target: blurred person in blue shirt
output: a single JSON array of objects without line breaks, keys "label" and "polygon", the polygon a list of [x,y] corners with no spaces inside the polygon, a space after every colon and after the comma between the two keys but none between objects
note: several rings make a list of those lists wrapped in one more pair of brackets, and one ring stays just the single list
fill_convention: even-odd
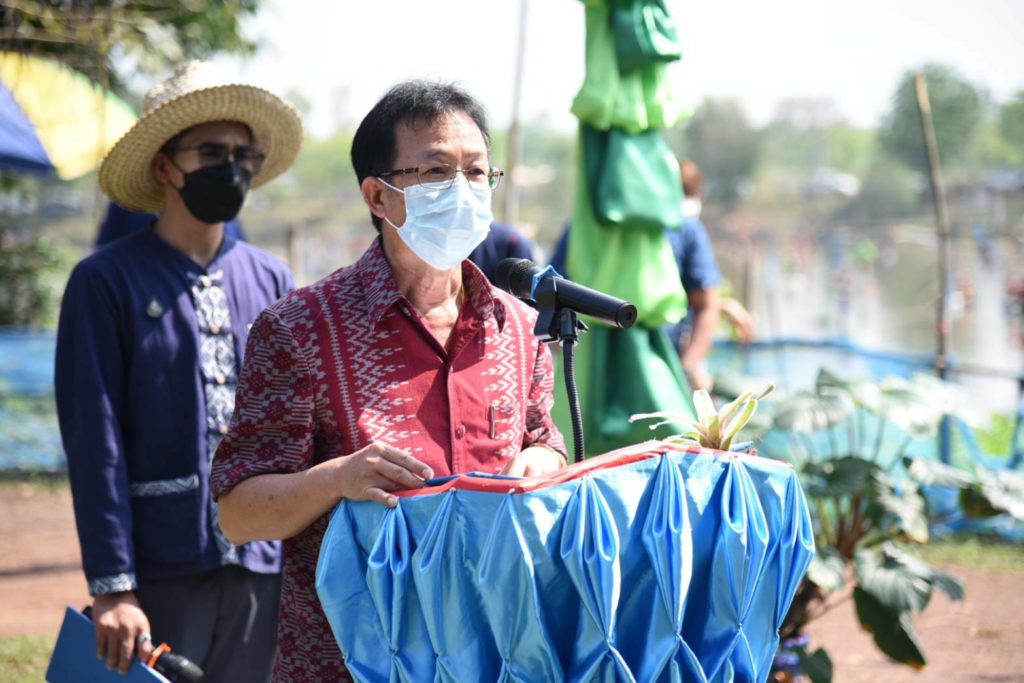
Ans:
[{"label": "blurred person in blue shirt", "polygon": [[[683,208],[684,220],[680,226],[664,231],[673,251],[683,287],[687,295],[687,315],[677,323],[665,327],[666,332],[679,352],[683,370],[692,389],[710,390],[714,381],[707,369],[706,364],[721,313],[725,312],[737,330],[739,339],[749,341],[753,336],[753,322],[748,312],[737,301],[730,299],[727,308],[723,310],[719,289],[722,278],[706,228],[700,219],[702,204],[701,198],[703,179],[700,170],[692,161],[681,161],[680,166],[684,193]],[[556,247],[550,264],[560,273],[568,277],[566,269],[569,229],[568,223]]]},{"label": "blurred person in blue shirt", "polygon": [[472,251],[468,258],[481,269],[487,278],[493,283],[498,263],[507,258],[517,258],[533,260],[537,260],[538,250],[534,242],[517,229],[495,221],[491,223],[489,232],[485,240]]},{"label": "blurred person in blue shirt", "polygon": [[289,270],[277,259],[226,234],[225,223],[236,218],[250,187],[261,185],[289,168],[302,142],[302,121],[292,105],[261,87],[224,80],[207,63],[188,63],[147,93],[144,115],[107,155],[99,171],[100,188],[120,206],[157,215],[150,222],[92,254],[74,267],[63,297],[57,339],[55,377],[58,418],[67,462],[84,570],[91,596],[98,656],[124,673],[134,657],[146,659],[161,640],[203,668],[206,681],[268,681],[275,648],[281,565],[280,543],[263,542],[234,546],[223,535],[209,490],[210,460],[232,417],[236,384],[249,329],[256,315],[295,286]]}]

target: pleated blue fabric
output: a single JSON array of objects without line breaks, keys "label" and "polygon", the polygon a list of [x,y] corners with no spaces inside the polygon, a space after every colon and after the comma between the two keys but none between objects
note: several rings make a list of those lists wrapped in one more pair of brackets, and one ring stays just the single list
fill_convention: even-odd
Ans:
[{"label": "pleated blue fabric", "polygon": [[791,466],[764,458],[649,442],[577,464],[547,478],[513,479],[463,475],[401,499],[394,510],[375,503],[343,501],[333,514],[322,545],[317,570],[317,591],[354,679],[369,682],[697,681],[707,683],[766,680],[778,643],[778,629],[815,550],[806,500]]}]

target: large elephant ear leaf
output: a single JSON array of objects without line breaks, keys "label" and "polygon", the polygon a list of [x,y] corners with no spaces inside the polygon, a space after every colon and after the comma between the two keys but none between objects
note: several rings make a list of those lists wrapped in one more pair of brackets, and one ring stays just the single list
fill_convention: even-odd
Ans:
[{"label": "large elephant ear leaf", "polygon": [[945,413],[944,406],[921,385],[896,377],[888,377],[880,383],[882,415],[907,434],[918,439],[933,438],[936,434],[942,417]]},{"label": "large elephant ear leaf", "polygon": [[850,416],[854,408],[853,403],[848,394],[837,392],[800,392],[779,403],[776,408],[774,416],[774,427],[783,431],[811,433],[829,429],[841,423]]},{"label": "large elephant ear leaf", "polygon": [[841,458],[806,463],[803,468],[804,487],[807,494],[816,498],[831,498],[851,496],[870,490],[881,473],[877,465],[869,461],[852,456],[846,456]]},{"label": "large elephant ear leaf", "polygon": [[853,387],[854,383],[839,376],[827,368],[821,368],[817,376],[815,384],[815,388],[817,392],[836,390],[848,391]]},{"label": "large elephant ear leaf", "polygon": [[933,586],[939,589],[949,597],[952,601],[962,601],[965,596],[965,586],[962,580],[945,573],[937,569],[933,569]]},{"label": "large elephant ear leaf", "polygon": [[929,601],[932,593],[933,571],[927,564],[892,544],[886,543],[878,549],[861,549],[855,555],[854,568],[860,589],[868,594],[885,608],[898,613],[917,613],[922,611]]},{"label": "large elephant ear leaf", "polygon": [[912,482],[905,482],[902,486],[896,487],[890,479],[881,472],[877,472],[873,478],[868,515],[880,525],[893,524],[900,533],[916,543],[927,543],[929,539],[929,527],[925,500],[917,486]]},{"label": "large elephant ear leaf", "polygon": [[980,485],[961,491],[961,503],[968,514],[975,516],[991,516],[1003,513],[1009,514],[1018,521],[1024,521],[1024,474],[1009,470],[987,471],[979,470]]},{"label": "large elephant ear leaf", "polygon": [[814,554],[808,567],[806,578],[827,593],[833,593],[842,589],[845,584],[844,563],[842,558],[834,549],[826,548]]},{"label": "large elephant ear leaf", "polygon": [[922,486],[935,486],[961,489],[972,484],[975,480],[974,475],[970,472],[948,465],[938,461],[921,458],[904,458],[904,463],[913,480]]},{"label": "large elephant ear leaf", "polygon": [[876,644],[883,653],[898,662],[920,669],[926,665],[926,658],[910,619],[909,613],[901,613],[885,606],[872,595],[858,586],[853,594],[857,614],[863,628],[872,634]]}]

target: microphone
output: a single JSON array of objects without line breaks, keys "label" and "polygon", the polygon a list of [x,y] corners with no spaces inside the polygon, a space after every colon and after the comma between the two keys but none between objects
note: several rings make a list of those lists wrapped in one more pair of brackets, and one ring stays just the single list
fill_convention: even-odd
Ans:
[{"label": "microphone", "polygon": [[536,300],[535,294],[538,286],[549,285],[554,289],[554,303],[556,307],[567,308],[621,328],[627,328],[633,325],[637,318],[637,307],[629,302],[573,282],[559,276],[551,268],[542,268],[530,260],[515,258],[507,258],[499,262],[495,274],[495,284],[500,288],[521,299]]},{"label": "microphone", "polygon": [[169,648],[161,652],[159,646],[154,657],[150,661],[149,666],[173,681],[181,683],[201,683],[204,679],[204,672],[192,661],[180,655],[172,653]]},{"label": "microphone", "polygon": [[[184,656],[172,653],[170,646],[166,643],[162,643],[155,648],[146,665],[150,668],[162,674],[171,681],[178,683],[202,683],[204,679],[204,673],[200,667]],[[80,613],[91,621],[92,617],[92,606],[86,606]]]}]

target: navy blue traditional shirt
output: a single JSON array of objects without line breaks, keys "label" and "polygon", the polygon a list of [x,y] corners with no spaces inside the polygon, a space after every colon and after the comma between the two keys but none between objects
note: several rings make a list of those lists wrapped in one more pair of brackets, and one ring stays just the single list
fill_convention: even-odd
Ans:
[{"label": "navy blue traditional shirt", "polygon": [[280,544],[260,541],[235,548],[221,534],[209,490],[210,460],[231,417],[238,372],[251,323],[261,311],[295,286],[288,270],[278,259],[227,236],[216,258],[204,269],[158,237],[151,229],[120,239],[79,263],[71,274],[63,299],[57,341],[55,381],[59,422],[67,459],[85,573],[93,596],[136,588],[138,582],[202,572],[224,564],[237,564],[262,574],[280,571]]}]

